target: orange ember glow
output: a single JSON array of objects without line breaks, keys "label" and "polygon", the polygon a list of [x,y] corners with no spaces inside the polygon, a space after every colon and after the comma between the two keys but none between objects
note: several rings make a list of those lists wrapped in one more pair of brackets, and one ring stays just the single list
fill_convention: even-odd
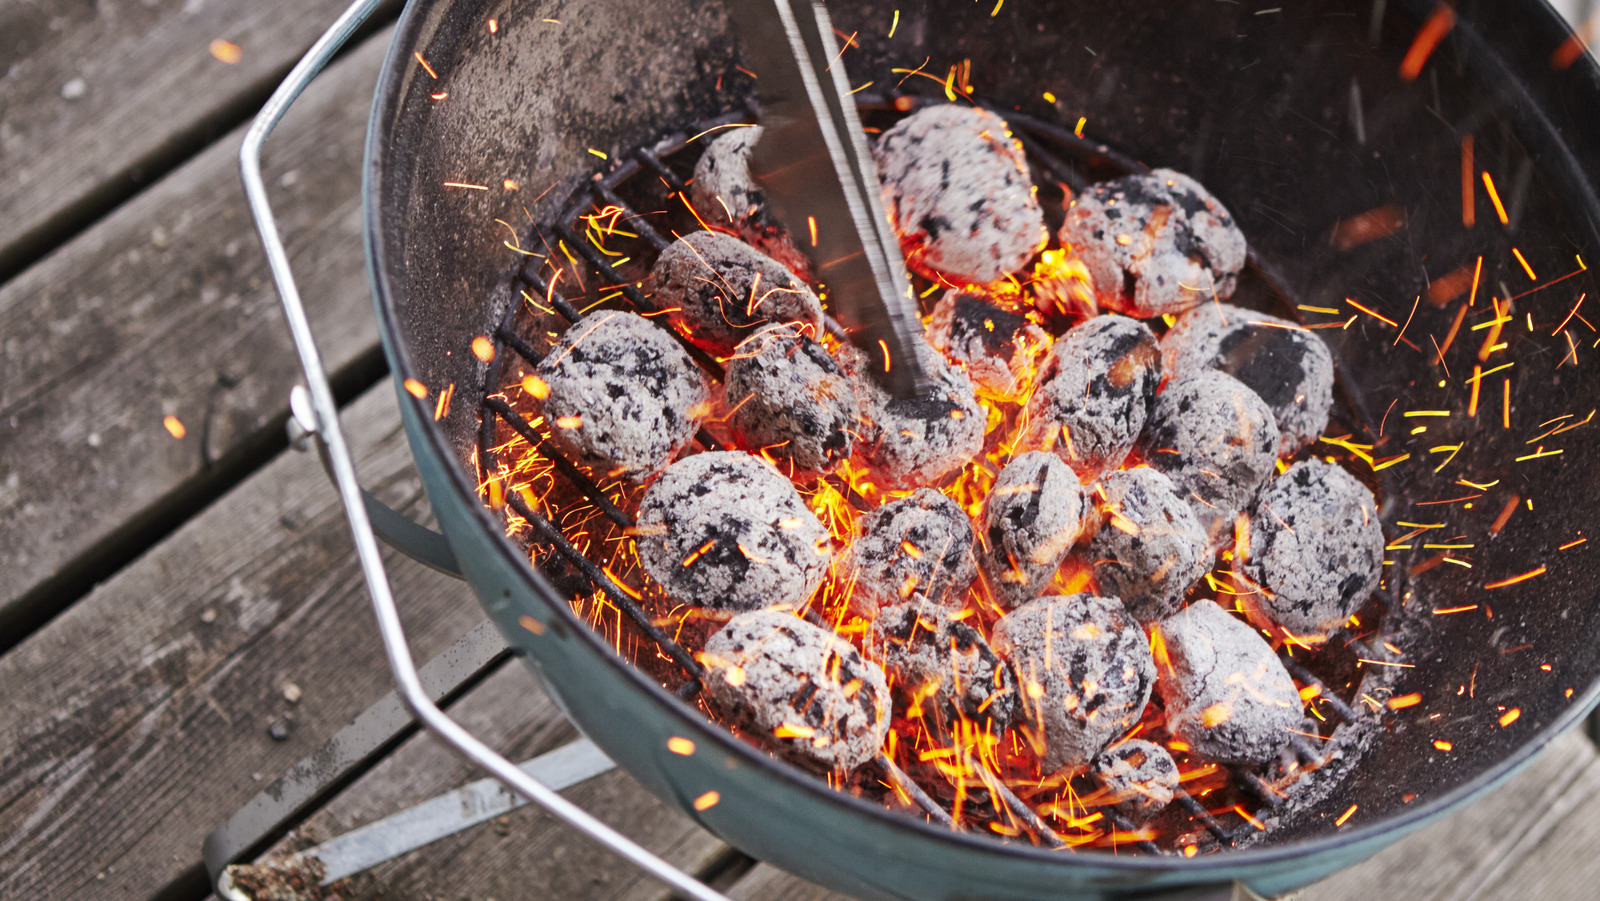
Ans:
[{"label": "orange ember glow", "polygon": [[1404,80],[1411,81],[1418,77],[1428,59],[1455,24],[1456,16],[1452,7],[1440,2],[1419,31],[1413,43],[1403,59],[1399,71],[1400,75]]},{"label": "orange ember glow", "polygon": [[176,416],[168,415],[163,418],[163,425],[167,432],[175,439],[182,440],[187,434],[186,427]]},{"label": "orange ember glow", "polygon": [[215,59],[229,65],[237,64],[243,59],[243,50],[239,45],[220,38],[212,41],[209,46],[209,52]]}]

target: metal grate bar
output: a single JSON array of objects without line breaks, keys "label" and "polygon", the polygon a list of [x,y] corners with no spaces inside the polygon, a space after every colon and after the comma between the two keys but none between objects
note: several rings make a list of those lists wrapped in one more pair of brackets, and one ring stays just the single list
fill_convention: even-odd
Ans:
[{"label": "metal grate bar", "polygon": [[1234,841],[1233,837],[1209,812],[1206,808],[1190,795],[1180,786],[1174,791],[1174,801],[1180,804],[1193,820],[1199,823],[1215,838],[1223,844],[1232,845]]},{"label": "metal grate bar", "polygon": [[1356,722],[1360,717],[1353,709],[1339,698],[1301,663],[1287,654],[1281,654],[1280,658],[1292,676],[1304,683],[1317,687],[1320,691],[1318,698],[1326,701],[1336,714],[1347,723]]}]

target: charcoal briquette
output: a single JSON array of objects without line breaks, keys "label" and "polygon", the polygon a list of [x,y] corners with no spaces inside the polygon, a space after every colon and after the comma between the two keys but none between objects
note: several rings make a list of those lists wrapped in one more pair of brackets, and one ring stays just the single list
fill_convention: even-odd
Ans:
[{"label": "charcoal briquette", "polygon": [[909,496],[889,502],[863,515],[860,524],[861,532],[844,553],[838,566],[842,584],[853,586],[849,601],[852,611],[871,620],[881,606],[901,603],[916,593],[936,603],[959,608],[976,574],[973,527],[965,511],[952,499],[932,489],[919,489]]},{"label": "charcoal briquette", "polygon": [[809,280],[813,261],[797,247],[789,233],[776,216],[761,185],[752,176],[749,166],[750,152],[764,134],[761,126],[733,128],[712,140],[696,164],[690,190],[692,202],[702,217],[715,224],[732,228],[743,241],[779,263],[802,280]]},{"label": "charcoal briquette", "polygon": [[1123,316],[1107,315],[1092,318],[1069,330],[1055,342],[1039,374],[1037,386],[1028,404],[1028,428],[1023,438],[1024,448],[1053,451],[1087,483],[1121,464],[1135,444],[1146,422],[1162,377],[1161,356],[1155,336],[1145,325]]},{"label": "charcoal briquette", "polygon": [[894,681],[896,699],[906,716],[934,715],[947,729],[958,717],[991,725],[996,735],[1018,722],[1022,706],[1011,668],[993,651],[978,628],[943,605],[933,603],[916,593],[907,602],[881,608],[873,622],[867,643]]},{"label": "charcoal briquette", "polygon": [[838,359],[852,378],[861,407],[862,421],[856,451],[880,487],[897,490],[936,484],[965,465],[982,449],[987,416],[966,374],[952,365],[922,340],[912,343],[931,388],[920,397],[897,399],[884,390],[871,371],[872,359],[853,345],[843,346]]},{"label": "charcoal briquette", "polygon": [[853,383],[824,346],[787,325],[763,330],[739,346],[728,365],[725,385],[730,414],[729,423],[740,445],[753,452],[763,450],[802,481],[829,471],[851,455],[860,412]]},{"label": "charcoal briquette", "polygon": [[1006,609],[1012,609],[1042,594],[1083,530],[1086,511],[1085,492],[1076,474],[1054,454],[1028,451],[1012,459],[998,475],[985,502],[981,520],[984,542],[978,558],[994,598]]},{"label": "charcoal briquette", "polygon": [[965,290],[946,291],[933,310],[929,322],[928,337],[933,346],[964,368],[977,387],[1000,398],[1012,398],[1030,386],[1032,373],[1050,342],[1048,334],[1020,312],[1006,309],[983,295]]},{"label": "charcoal briquette", "polygon": [[822,311],[820,302],[808,285],[779,263],[732,236],[718,231],[693,232],[670,245],[658,258],[651,275],[655,301],[671,312],[671,319],[692,343],[719,357],[731,354],[736,346],[763,327],[778,324],[792,324],[815,339],[822,335]]},{"label": "charcoal briquette", "polygon": [[1106,474],[1090,499],[1101,506],[1100,527],[1081,552],[1092,567],[1099,590],[1119,598],[1132,616],[1143,624],[1150,624],[1180,609],[1186,593],[1208,570],[1207,537],[1187,501],[1170,479],[1155,469],[1143,466]]},{"label": "charcoal briquette", "polygon": [[1143,739],[1129,739],[1113,746],[1094,761],[1092,772],[1108,793],[1110,802],[1135,821],[1145,820],[1159,812],[1172,800],[1179,785],[1179,768],[1170,753],[1161,746]]}]

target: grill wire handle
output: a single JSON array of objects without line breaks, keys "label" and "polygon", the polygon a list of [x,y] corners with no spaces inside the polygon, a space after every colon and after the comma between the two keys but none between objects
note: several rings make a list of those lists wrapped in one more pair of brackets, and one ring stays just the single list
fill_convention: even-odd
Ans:
[{"label": "grill wire handle", "polygon": [[261,171],[261,153],[266,140],[297,97],[383,0],[356,0],[306,53],[280,85],[251,124],[240,150],[241,178],[305,376],[315,422],[315,439],[322,445],[347,518],[375,614],[380,635],[400,697],[419,721],[470,762],[479,766],[516,792],[689,898],[699,901],[730,901],[725,896],[669,864],[522,771],[451,719],[429,698],[421,682],[403,630],[352,459],[339,422],[338,409],[269,203]]}]

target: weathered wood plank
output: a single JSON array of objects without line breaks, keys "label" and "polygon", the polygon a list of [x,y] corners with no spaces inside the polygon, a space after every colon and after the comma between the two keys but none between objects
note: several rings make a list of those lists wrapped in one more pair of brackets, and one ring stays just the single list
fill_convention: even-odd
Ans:
[{"label": "weathered wood plank", "polygon": [[[0,632],[28,617],[28,606],[80,592],[142,546],[139,538],[159,519],[186,516],[195,498],[235,480],[282,444],[281,424],[298,367],[236,175],[237,131],[0,289],[0,544],[7,562],[0,570]],[[380,34],[326,72],[293,110],[269,148],[269,170],[286,239],[328,366],[337,371],[377,368],[376,337],[360,244],[359,170],[365,121],[386,36]],[[176,441],[162,423],[170,414],[185,426],[186,436]],[[275,19],[296,17],[268,3],[257,14]]]},{"label": "weathered wood plank", "polygon": [[[526,807],[490,823],[431,845],[336,886],[346,901],[383,898],[438,898],[661,899],[667,894],[663,887],[542,812]],[[482,776],[430,735],[418,735],[342,793],[273,851],[289,850],[297,842],[320,842]],[[522,664],[513,661],[460,701],[450,711],[468,729],[513,760],[527,759],[577,737]],[[698,871],[722,852],[723,844],[682,816],[666,809],[626,775],[614,771],[568,791],[566,796],[678,866]]]},{"label": "weathered wood plank", "polygon": [[728,893],[734,901],[848,901],[848,897],[827,890],[767,864],[760,864],[734,886]]},{"label": "weathered wood plank", "polygon": [[[174,882],[196,889],[202,838],[276,774],[305,755],[389,688],[389,678],[336,497],[313,455],[286,453],[0,660],[0,757],[0,898],[148,898]],[[376,386],[346,413],[364,482],[389,503],[416,509],[422,496],[388,382]],[[402,559],[390,560],[399,602],[417,656],[430,657],[482,619],[483,613],[465,586]],[[268,736],[273,722],[288,726],[286,741]],[[283,695],[289,682],[301,689],[297,704]]]},{"label": "weathered wood plank", "polygon": [[[0,272],[11,272],[150,180],[150,173],[166,170],[251,113],[294,61],[339,14],[347,0],[277,0],[268,4],[243,0],[74,0],[45,3],[0,4],[0,168],[7,173],[0,183]],[[236,64],[225,63],[211,52],[211,43],[218,39],[231,42],[240,51]]]}]

